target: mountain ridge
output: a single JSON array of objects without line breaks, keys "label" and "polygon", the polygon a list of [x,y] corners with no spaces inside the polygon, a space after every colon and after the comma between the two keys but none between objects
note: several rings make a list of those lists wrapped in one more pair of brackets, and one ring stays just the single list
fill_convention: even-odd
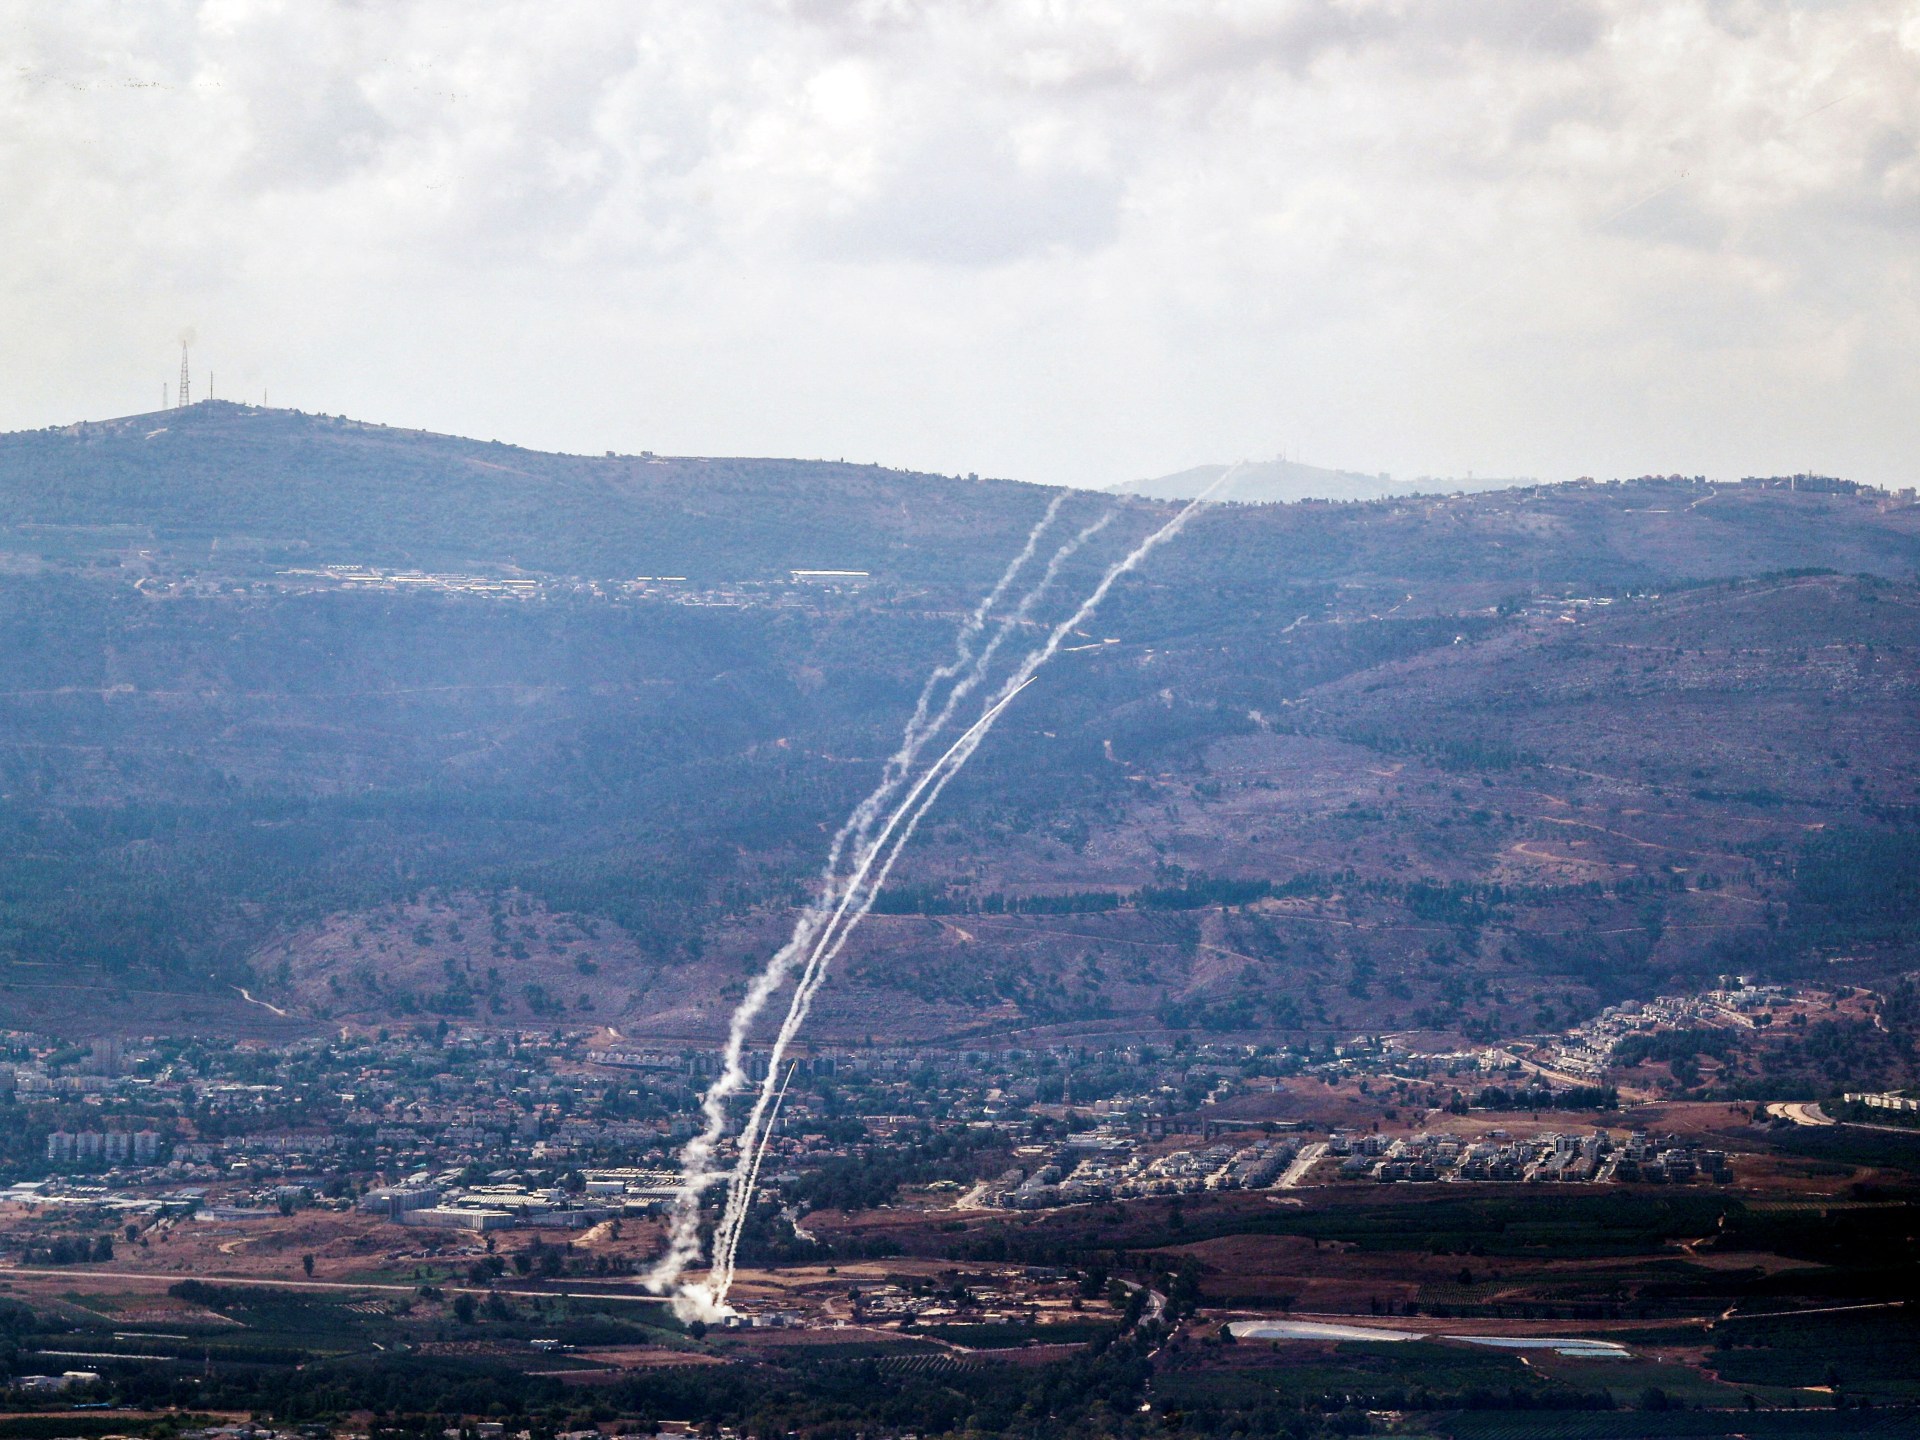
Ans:
[{"label": "mountain ridge", "polygon": [[1465,480],[1424,477],[1399,482],[1384,472],[1376,474],[1318,467],[1285,458],[1233,465],[1206,464],[1158,477],[1122,482],[1106,488],[1108,493],[1171,501],[1191,499],[1206,491],[1231,469],[1234,475],[1212,495],[1217,501],[1246,504],[1295,503],[1306,500],[1353,502],[1537,486],[1538,481],[1522,478]]},{"label": "mountain ridge", "polygon": [[[251,1030],[437,1015],[512,1026],[574,1015],[682,1036],[716,1025],[745,962],[778,944],[834,826],[871,783],[925,677],[1056,490],[812,462],[561,457],[332,419],[196,407],[154,439],[140,419],[0,438],[0,1024],[86,1032],[128,1014]],[[1863,981],[1920,964],[1920,939],[1898,917],[1920,749],[1920,505],[1842,482],[1715,485],[1672,477],[1346,504],[1322,501],[1209,509],[1114,591],[1081,646],[1061,655],[942,798],[821,1005],[820,1034],[1313,1033],[1406,1026],[1486,1036],[1732,969],[1788,974],[1847,955]],[[1073,491],[1053,534],[1063,538],[1117,504],[1118,518],[1068,566],[1035,617],[1056,614],[1169,507]],[[670,547],[684,585],[632,584],[649,545]],[[788,573],[806,564],[872,571],[857,583],[815,585]],[[398,570],[401,565],[537,577],[517,587]]]},{"label": "mountain ridge", "polygon": [[[965,534],[1013,550],[1045,502],[1043,488],[1015,481],[967,479],[838,462],[755,458],[562,455],[432,432],[208,400],[184,409],[0,435],[0,526],[146,524],[166,539],[187,540],[234,532],[323,560],[442,565],[505,563],[556,573],[607,577],[684,571],[699,578],[773,578],[793,568],[849,568],[912,574]],[[775,515],[767,506],[785,490],[794,502]],[[702,523],[717,508],[727,523],[722,531]]]}]

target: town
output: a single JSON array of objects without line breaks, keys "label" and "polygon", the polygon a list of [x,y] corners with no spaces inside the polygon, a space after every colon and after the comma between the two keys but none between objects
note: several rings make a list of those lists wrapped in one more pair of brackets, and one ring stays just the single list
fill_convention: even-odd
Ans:
[{"label": "town", "polygon": [[[1008,1164],[963,1189],[970,1205],[1020,1210],[1225,1190],[1366,1182],[1730,1180],[1724,1154],[1605,1125],[1477,1126],[1475,1114],[1518,1109],[1603,1120],[1620,1101],[1605,1089],[1609,1061],[1636,1037],[1693,1036],[1705,1025],[1752,1035],[1837,1006],[1870,1007],[1867,993],[1753,987],[1731,980],[1707,994],[1616,1007],[1556,1038],[1436,1054],[1408,1050],[1390,1036],[1293,1047],[1212,1042],[990,1050],[883,1047],[814,1051],[793,1062],[764,1189],[774,1195],[812,1168],[857,1163],[915,1136],[949,1131]],[[153,1037],[75,1045],[18,1032],[5,1035],[6,1202],[38,1208],[88,1206],[135,1217],[190,1205],[227,1220],[282,1215],[291,1205],[350,1204],[404,1226],[482,1231],[524,1226],[584,1229],[617,1217],[653,1215],[675,1193],[677,1148],[695,1131],[699,1095],[718,1062],[716,1051],[620,1041],[592,1028],[495,1033],[441,1022],[290,1042],[228,1046]],[[1378,1110],[1369,1125],[1344,1124],[1332,1102]],[[765,1076],[767,1055],[747,1053],[749,1075]]]},{"label": "town", "polygon": [[[764,1049],[743,1056],[749,1076],[779,1079],[784,1098],[743,1232],[739,1277],[722,1321],[681,1323],[645,1284],[682,1185],[680,1157],[723,1056],[715,1049],[584,1025],[492,1030],[442,1019],[234,1044],[153,1036],[69,1042],[16,1030],[0,1036],[0,1290],[38,1307],[83,1294],[104,1314],[82,1338],[40,1333],[17,1354],[15,1403],[45,1407],[132,1397],[185,1367],[187,1337],[229,1378],[254,1354],[296,1354],[309,1325],[354,1327],[354,1344],[397,1355],[476,1356],[529,1384],[560,1376],[569,1394],[645,1393],[677,1365],[754,1363],[778,1344],[880,1356],[905,1367],[1062,1364],[1116,1333],[1225,1345],[1233,1336],[1407,1340],[1409,1317],[1443,1318],[1472,1346],[1524,1346],[1553,1315],[1654,1326],[1610,1332],[1606,1352],[1684,1379],[1683,1355],[1657,1350],[1658,1317],[1691,1317],[1686,1300],[1557,1302],[1595,1212],[1566,1206],[1618,1196],[1625,1216],[1742,1215],[1758,1196],[1798,1194],[1805,1173],[1772,1142],[1839,1132],[1813,1101],[1856,1115],[1905,1115],[1900,1092],[1832,1096],[1816,1085],[1791,1106],[1712,1096],[1830,1017],[1877,1015],[1886,998],[1851,985],[1757,987],[1726,976],[1708,992],[1607,1009],[1562,1031],[1475,1047],[1424,1050],[1406,1035],[1358,1035],[1285,1045],[1174,1037],[1038,1047],[862,1045],[805,1047],[775,1075]],[[1299,1237],[1364,1237],[1430,1215],[1439,1228],[1394,1239],[1377,1258],[1312,1239],[1281,1272],[1238,1273],[1179,1246],[1181,1234],[1279,1226]],[[1566,1243],[1525,1272],[1498,1233],[1500,1196],[1571,1223]],[[589,1436],[588,1410],[559,1401],[546,1429]],[[213,1424],[209,1440],[267,1440],[270,1430]],[[1457,1229],[1455,1206],[1491,1229]],[[426,1407],[474,1411],[450,1394]]]}]

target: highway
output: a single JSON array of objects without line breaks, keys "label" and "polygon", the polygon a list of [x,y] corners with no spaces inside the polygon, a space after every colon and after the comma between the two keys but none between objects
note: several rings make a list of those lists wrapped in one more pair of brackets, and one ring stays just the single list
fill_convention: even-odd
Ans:
[{"label": "highway", "polygon": [[[418,1294],[420,1283],[407,1284],[286,1279],[240,1275],[198,1274],[190,1277],[176,1274],[99,1269],[0,1267],[0,1276],[35,1276],[61,1279],[70,1283],[99,1278],[170,1286],[190,1278],[211,1285],[276,1288],[323,1292]],[[516,1298],[557,1298],[602,1300],[626,1303],[668,1304],[668,1297],[614,1290],[528,1289],[439,1283],[435,1288],[449,1294],[500,1295]]]},{"label": "highway", "polygon": [[1795,1124],[1808,1126],[1829,1127],[1837,1123],[1824,1114],[1816,1103],[1800,1102],[1770,1102],[1766,1108],[1770,1115],[1791,1120]]}]

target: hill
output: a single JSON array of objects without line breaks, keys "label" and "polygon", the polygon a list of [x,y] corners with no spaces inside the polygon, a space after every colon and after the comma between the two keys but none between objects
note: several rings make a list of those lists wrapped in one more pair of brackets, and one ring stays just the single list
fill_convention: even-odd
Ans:
[{"label": "hill", "polygon": [[[1444,494],[1516,488],[1536,483],[1525,479],[1436,479],[1429,476],[1400,482],[1385,474],[1369,474],[1311,466],[1298,462],[1278,459],[1241,464],[1212,498],[1221,502],[1250,504],[1291,503],[1307,500],[1358,502],[1426,494]],[[1190,500],[1218,482],[1230,467],[1223,465],[1202,465],[1164,476],[1126,482],[1109,487],[1110,493],[1164,500]]]},{"label": "hill", "polygon": [[557,455],[332,417],[205,401],[188,408],[0,437],[0,530],[79,554],[141,543],[188,565],[218,543],[233,561],[250,555],[263,565],[336,562],[438,568],[486,565],[578,576],[684,575],[701,581],[778,578],[792,568],[853,569],[928,577],[950,566],[969,579],[972,545],[1014,547],[1047,498],[1038,486],[935,476],[841,463],[695,457]]},{"label": "hill", "polygon": [[[213,406],[0,439],[0,1025],[81,1031],[187,1023],[244,1029],[437,1014],[512,1025],[585,1014],[635,1035],[710,1036],[746,965],[779,941],[831,828],[869,784],[929,668],[1051,496],[1038,487],[809,462],[555,456],[320,417]],[[1394,1026],[1500,1035],[1733,968],[1790,973],[1842,959],[1864,983],[1920,963],[1908,864],[1915,857],[1920,506],[1834,481],[1715,485],[1659,478],[1356,504],[1221,507],[1118,587],[1085,644],[1059,657],[944,799],[822,1004],[821,1034],[1052,1034],[1197,1028],[1255,1038]],[[1116,518],[1062,576],[1060,604],[1166,510],[1150,501],[1072,494],[1058,534],[1113,506]],[[867,578],[795,579],[792,569],[869,571]]]}]

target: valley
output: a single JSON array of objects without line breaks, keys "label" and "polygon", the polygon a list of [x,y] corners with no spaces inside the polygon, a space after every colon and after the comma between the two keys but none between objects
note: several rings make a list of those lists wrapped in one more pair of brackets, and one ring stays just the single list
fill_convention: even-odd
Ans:
[{"label": "valley", "polygon": [[[1035,486],[803,462],[552,456],[322,417],[215,406],[0,440],[0,1168],[0,1318],[16,1383],[0,1435],[252,1440],[848,1435],[1592,1436],[1910,1434],[1920,955],[1920,509],[1913,497],[1802,476],[1721,484],[1675,476],[1364,502],[1216,506],[1115,589],[930,811],[779,1073],[757,1026],[743,1068],[780,1088],[763,1167],[741,1194],[737,1280],[712,1324],[650,1290],[732,1011],[808,902],[831,835],[890,754],[927,670],[1054,495]],[[1060,497],[1059,534],[1108,521],[1016,633],[1032,637],[1170,507],[1086,492]],[[723,1172],[740,1160],[737,1106],[717,1146]]]}]

